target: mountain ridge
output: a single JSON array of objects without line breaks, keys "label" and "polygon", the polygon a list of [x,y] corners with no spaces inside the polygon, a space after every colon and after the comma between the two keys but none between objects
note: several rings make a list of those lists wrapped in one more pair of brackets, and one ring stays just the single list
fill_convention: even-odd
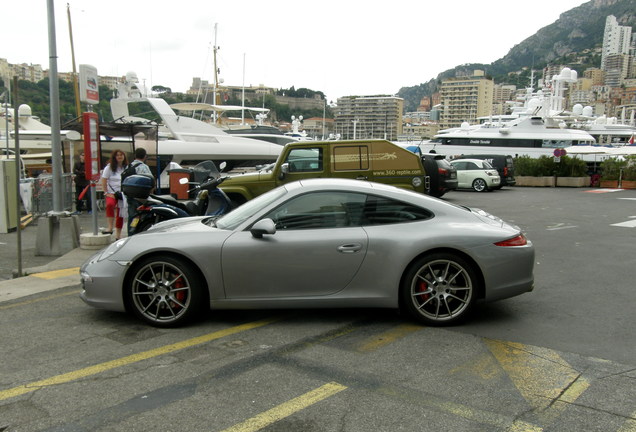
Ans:
[{"label": "mountain ridge", "polygon": [[[422,97],[431,95],[437,91],[441,80],[455,76],[459,73],[468,73],[475,69],[484,69],[487,75],[493,77],[496,84],[507,84],[528,85],[529,68],[538,69],[552,63],[574,66],[581,66],[585,68],[592,66],[600,67],[600,55],[596,55],[591,50],[602,46],[606,17],[613,14],[620,25],[636,27],[636,0],[591,0],[561,14],[555,22],[540,29],[533,35],[513,46],[505,56],[489,64],[472,63],[460,65],[442,72],[435,78],[415,86],[402,87],[396,95],[405,99],[405,111],[415,111]],[[567,61],[569,57],[580,59],[582,52],[589,62],[582,64],[576,64]],[[526,67],[526,72],[510,76],[514,72],[520,72]],[[576,70],[582,75],[583,70]]]}]

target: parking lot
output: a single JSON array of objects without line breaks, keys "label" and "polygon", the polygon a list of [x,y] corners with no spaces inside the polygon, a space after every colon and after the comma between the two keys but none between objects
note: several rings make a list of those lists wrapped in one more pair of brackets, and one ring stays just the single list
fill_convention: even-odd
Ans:
[{"label": "parking lot", "polygon": [[0,366],[0,431],[73,430],[144,430],[391,431],[435,430],[464,431],[636,431],[635,349],[636,345],[633,280],[636,215],[636,191],[516,187],[488,193],[450,192],[443,199],[457,204],[479,207],[520,226],[537,248],[534,292],[478,308],[477,314],[464,325],[445,328],[425,328],[390,310],[350,310],[210,312],[204,320],[185,328],[166,330],[148,327],[129,316],[87,308],[78,298],[79,286],[72,286],[0,304],[2,359]]}]

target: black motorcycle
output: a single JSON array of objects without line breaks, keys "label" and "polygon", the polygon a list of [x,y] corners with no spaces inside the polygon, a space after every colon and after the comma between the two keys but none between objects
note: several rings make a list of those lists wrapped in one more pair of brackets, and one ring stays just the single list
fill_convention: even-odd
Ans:
[{"label": "black motorcycle", "polygon": [[[202,181],[189,182],[185,177],[179,180],[181,184],[196,184],[196,186],[188,191],[189,195],[193,194],[195,199],[187,201],[180,201],[169,195],[160,195],[150,194],[142,205],[137,208],[137,213],[131,222],[131,235],[148,230],[152,226],[163,221],[178,218],[197,216],[220,216],[230,211],[233,207],[230,198],[218,187],[227,177],[223,177],[212,161],[205,161],[198,164],[192,169],[195,179],[204,177]],[[220,164],[222,170],[225,164]]]}]

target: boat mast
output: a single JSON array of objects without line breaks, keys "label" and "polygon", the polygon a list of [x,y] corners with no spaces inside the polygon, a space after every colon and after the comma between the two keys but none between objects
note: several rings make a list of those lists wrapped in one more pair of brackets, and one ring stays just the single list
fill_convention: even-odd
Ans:
[{"label": "boat mast", "polygon": [[[214,30],[214,35],[213,58],[214,73],[213,92],[213,105],[217,105],[217,96],[218,76],[217,57],[216,55],[219,48],[217,45],[217,31],[218,23],[215,23]],[[213,112],[213,123],[217,123],[217,114],[215,109]]]}]

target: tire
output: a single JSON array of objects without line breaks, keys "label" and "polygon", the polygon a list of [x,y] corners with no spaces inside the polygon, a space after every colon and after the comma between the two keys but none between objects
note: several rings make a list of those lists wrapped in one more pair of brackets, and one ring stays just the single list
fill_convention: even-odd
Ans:
[{"label": "tire", "polygon": [[402,307],[415,319],[427,325],[436,326],[448,325],[460,323],[467,318],[472,310],[479,288],[479,282],[475,272],[470,264],[463,259],[451,253],[435,253],[421,258],[414,262],[405,273],[400,291]]},{"label": "tire", "polygon": [[473,181],[472,186],[473,190],[480,192],[488,191],[488,187],[485,181],[486,180],[480,179],[482,178],[478,178]]},{"label": "tire", "polygon": [[155,327],[176,327],[188,322],[198,316],[206,302],[207,297],[203,291],[205,286],[198,272],[189,264],[179,258],[154,256],[146,258],[135,264],[126,283],[125,293],[127,305],[138,318]]},{"label": "tire", "polygon": [[444,195],[445,191],[440,191],[442,190],[437,189],[433,191],[432,187],[431,189],[430,196],[432,196],[438,198],[439,198]]}]

